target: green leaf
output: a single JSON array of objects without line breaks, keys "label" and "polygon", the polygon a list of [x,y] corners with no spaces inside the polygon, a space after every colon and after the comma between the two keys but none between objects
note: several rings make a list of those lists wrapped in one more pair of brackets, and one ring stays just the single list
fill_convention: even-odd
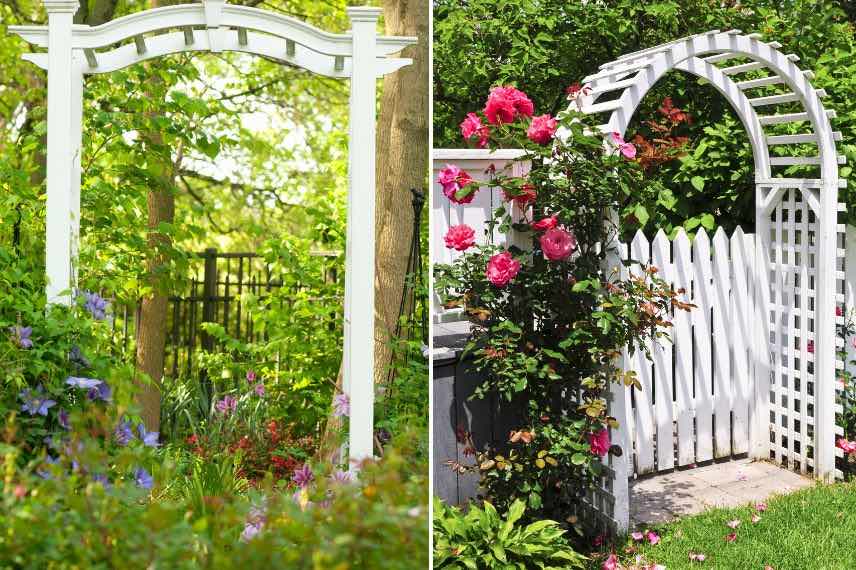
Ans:
[{"label": "green leaf", "polygon": [[705,183],[705,179],[700,176],[693,176],[690,181],[692,185],[696,190],[701,191],[704,189]]}]

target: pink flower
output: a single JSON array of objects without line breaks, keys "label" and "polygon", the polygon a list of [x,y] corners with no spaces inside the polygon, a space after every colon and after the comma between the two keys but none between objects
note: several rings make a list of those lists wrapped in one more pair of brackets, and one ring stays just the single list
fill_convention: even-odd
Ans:
[{"label": "pink flower", "polygon": [[611,444],[609,434],[607,429],[603,428],[597,432],[590,433],[588,436],[591,452],[595,455],[602,457],[607,456]]},{"label": "pink flower", "polygon": [[660,541],[660,537],[656,532],[652,531],[648,531],[646,534],[646,537],[650,545],[657,545]]},{"label": "pink flower", "polygon": [[246,379],[249,384],[251,384],[255,383],[256,379],[256,374],[253,370],[249,370],[246,374]]},{"label": "pink flower", "polygon": [[732,543],[736,541],[737,537],[736,533],[733,532],[726,535],[725,540],[730,543]]},{"label": "pink flower", "polygon": [[598,547],[602,546],[605,542],[607,538],[606,534],[602,533],[594,537],[592,543],[594,547]]},{"label": "pink flower", "polygon": [[468,113],[465,119],[460,125],[460,129],[463,137],[468,140],[475,136],[479,137],[478,147],[483,148],[487,145],[490,134],[490,130],[488,126],[482,124],[481,119],[474,113]]},{"label": "pink flower", "polygon": [[350,403],[348,395],[343,393],[338,393],[333,400],[333,415],[336,417],[349,417],[350,411]]},{"label": "pink flower", "polygon": [[618,557],[613,552],[604,562],[602,566],[602,570],[616,570],[619,568],[618,561]]},{"label": "pink flower", "polygon": [[568,257],[576,248],[577,243],[573,234],[564,230],[557,228],[553,228],[546,231],[540,238],[540,243],[542,251],[547,258],[552,261],[559,261]]},{"label": "pink flower", "polygon": [[532,223],[531,226],[532,230],[541,231],[548,230],[556,227],[558,223],[557,215],[553,215],[542,219],[537,222]]},{"label": "pink flower", "polygon": [[839,438],[836,443],[836,446],[840,448],[846,454],[856,453],[856,440],[852,441],[849,441],[843,438]]},{"label": "pink flower", "polygon": [[759,512],[765,512],[767,509],[767,504],[762,502],[761,503],[757,503],[755,506],[755,510]]},{"label": "pink flower", "polygon": [[840,306],[836,306],[835,312],[836,316],[840,317],[843,316],[843,310]]},{"label": "pink flower", "polygon": [[484,111],[489,123],[496,125],[501,124],[511,123],[519,116],[531,117],[534,112],[534,106],[529,98],[522,92],[513,87],[495,87],[491,89]]},{"label": "pink flower", "polygon": [[628,159],[635,159],[637,151],[635,145],[631,143],[627,143],[621,136],[618,132],[613,132],[611,135],[614,144],[616,145],[623,156]]},{"label": "pink flower", "polygon": [[631,532],[631,536],[634,541],[642,541],[644,537],[643,533],[639,531]]},{"label": "pink flower", "polygon": [[591,87],[587,85],[582,87],[579,82],[575,82],[566,89],[566,93],[569,99],[574,99],[580,95],[588,95],[591,91]]},{"label": "pink flower", "polygon": [[740,526],[741,522],[740,520],[734,519],[736,520],[731,520],[726,523],[729,528],[734,529],[735,529]]},{"label": "pink flower", "polygon": [[756,525],[759,521],[760,523],[761,518],[758,514],[753,514],[751,518],[751,522]]},{"label": "pink flower", "polygon": [[809,340],[807,346],[807,351],[812,354],[815,352],[815,347],[814,342],[813,340]]},{"label": "pink flower", "polygon": [[498,287],[503,287],[509,283],[518,273],[521,267],[520,263],[512,257],[510,252],[506,251],[501,253],[493,255],[489,260],[486,271],[486,275],[489,281],[494,285]]},{"label": "pink flower", "polygon": [[215,406],[218,412],[224,415],[228,415],[236,410],[237,402],[236,398],[230,395],[227,395],[221,400],[217,402]]},{"label": "pink flower", "polygon": [[264,397],[265,395],[265,387],[263,383],[259,382],[259,383],[255,385],[254,390],[255,394],[260,397]]},{"label": "pink flower", "polygon": [[701,553],[696,553],[690,552],[689,555],[689,560],[692,561],[702,562],[706,559],[706,555]]},{"label": "pink flower", "polygon": [[530,140],[538,144],[543,145],[548,144],[555,134],[557,127],[557,121],[548,114],[544,114],[533,118],[527,131],[527,135]]},{"label": "pink flower", "polygon": [[475,233],[472,228],[465,224],[451,226],[444,237],[445,244],[447,248],[459,251],[464,251],[475,244]]},{"label": "pink flower", "polygon": [[456,198],[456,193],[460,190],[473,182],[473,180],[469,174],[455,165],[447,164],[445,168],[440,171],[438,175],[437,182],[442,186],[444,195],[451,201],[455,203],[462,204],[470,203],[473,199],[475,195],[475,190],[460,198]]}]

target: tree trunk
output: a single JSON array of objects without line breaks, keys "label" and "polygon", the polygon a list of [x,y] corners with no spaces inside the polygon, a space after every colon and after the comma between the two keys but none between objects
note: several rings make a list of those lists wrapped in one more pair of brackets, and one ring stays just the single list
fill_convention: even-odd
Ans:
[{"label": "tree trunk", "polygon": [[413,223],[410,188],[424,188],[428,169],[428,101],[429,87],[428,60],[429,28],[429,0],[383,0],[385,34],[394,35],[419,36],[419,43],[404,50],[400,56],[412,58],[414,63],[384,78],[377,136],[377,163],[376,235],[375,384],[382,385],[387,377],[392,355],[390,341],[395,328],[404,287]]},{"label": "tree trunk", "polygon": [[[154,173],[147,196],[148,232],[147,236],[148,254],[146,263],[147,283],[152,289],[142,300],[136,335],[136,369],[144,376],[137,379],[138,399],[144,424],[149,431],[159,431],[161,402],[160,389],[164,368],[168,306],[168,291],[166,285],[169,258],[165,251],[171,246],[171,238],[158,230],[159,223],[173,224],[175,211],[174,181],[178,166],[171,161],[169,149],[163,148],[163,140],[160,132],[150,132],[143,135],[150,146],[147,159],[154,164],[149,164],[149,171]],[[152,0],[152,8],[174,3],[169,1]],[[151,74],[151,82],[161,81],[156,74]]]}]

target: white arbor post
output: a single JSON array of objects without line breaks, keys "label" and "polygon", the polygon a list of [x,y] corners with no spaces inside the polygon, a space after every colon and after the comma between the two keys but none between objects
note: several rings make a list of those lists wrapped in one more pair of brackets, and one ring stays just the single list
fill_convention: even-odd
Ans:
[{"label": "white arbor post", "polygon": [[73,17],[79,7],[78,0],[42,0],[48,14],[48,50],[47,177],[46,230],[46,258],[47,298],[50,303],[71,304],[71,297],[68,293],[72,283],[72,209],[73,135],[80,130],[72,127],[73,101],[73,88],[72,31]]},{"label": "white arbor post", "polygon": [[375,186],[376,79],[376,25],[382,9],[367,7],[350,7],[346,10],[352,23],[353,47],[350,95],[349,177],[346,264],[345,336],[344,389],[350,400],[349,455],[353,462],[373,457],[374,357]]}]

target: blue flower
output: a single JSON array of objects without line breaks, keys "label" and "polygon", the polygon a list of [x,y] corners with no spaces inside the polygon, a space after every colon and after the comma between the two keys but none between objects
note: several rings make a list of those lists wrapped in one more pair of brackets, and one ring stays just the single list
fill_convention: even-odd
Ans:
[{"label": "blue flower", "polygon": [[147,432],[145,427],[141,422],[138,426],[138,431],[140,439],[145,446],[154,447],[159,447],[159,432],[155,431]]},{"label": "blue flower", "polygon": [[98,379],[79,377],[69,376],[66,380],[65,384],[72,386],[84,389],[91,389],[96,387],[103,383]]},{"label": "blue flower", "polygon": [[68,356],[70,362],[79,368],[83,369],[87,369],[91,367],[91,362],[85,357],[78,345],[74,345],[71,349]]},{"label": "blue flower", "polygon": [[88,292],[84,292],[85,301],[84,308],[97,320],[102,320],[106,318],[106,311],[109,305],[110,304],[97,293]]},{"label": "blue flower", "polygon": [[135,482],[140,488],[147,489],[151,489],[153,485],[154,481],[152,476],[147,472],[145,468],[139,466],[134,472],[134,478]]},{"label": "blue flower", "polygon": [[111,401],[112,395],[112,390],[106,382],[101,381],[98,385],[90,389],[87,393],[88,399],[92,401],[97,400],[101,400],[107,402]]},{"label": "blue flower", "polygon": [[[52,479],[51,473],[46,469],[36,469],[36,474],[43,479],[47,480]],[[59,463],[59,458],[54,458],[49,455],[47,455],[45,459],[45,463],[49,465],[55,465]]]},{"label": "blue flower", "polygon": [[93,481],[101,484],[105,488],[110,488],[111,484],[107,476],[99,473],[92,474]]},{"label": "blue flower", "polygon": [[60,409],[58,413],[58,420],[61,427],[67,430],[70,429],[69,416],[68,412],[64,409]]},{"label": "blue flower", "polygon": [[114,435],[117,442],[122,446],[127,446],[134,437],[129,421],[123,420],[117,426],[114,431]]},{"label": "blue flower", "polygon": [[20,348],[28,349],[33,347],[33,341],[31,340],[32,328],[28,326],[24,327],[18,326],[14,326],[9,329],[14,336],[14,341],[18,344]]},{"label": "blue flower", "polygon": [[47,416],[49,407],[56,405],[56,401],[44,397],[43,388],[40,384],[34,392],[29,389],[23,389],[18,396],[24,400],[21,409],[29,413],[32,416],[37,415]]}]

